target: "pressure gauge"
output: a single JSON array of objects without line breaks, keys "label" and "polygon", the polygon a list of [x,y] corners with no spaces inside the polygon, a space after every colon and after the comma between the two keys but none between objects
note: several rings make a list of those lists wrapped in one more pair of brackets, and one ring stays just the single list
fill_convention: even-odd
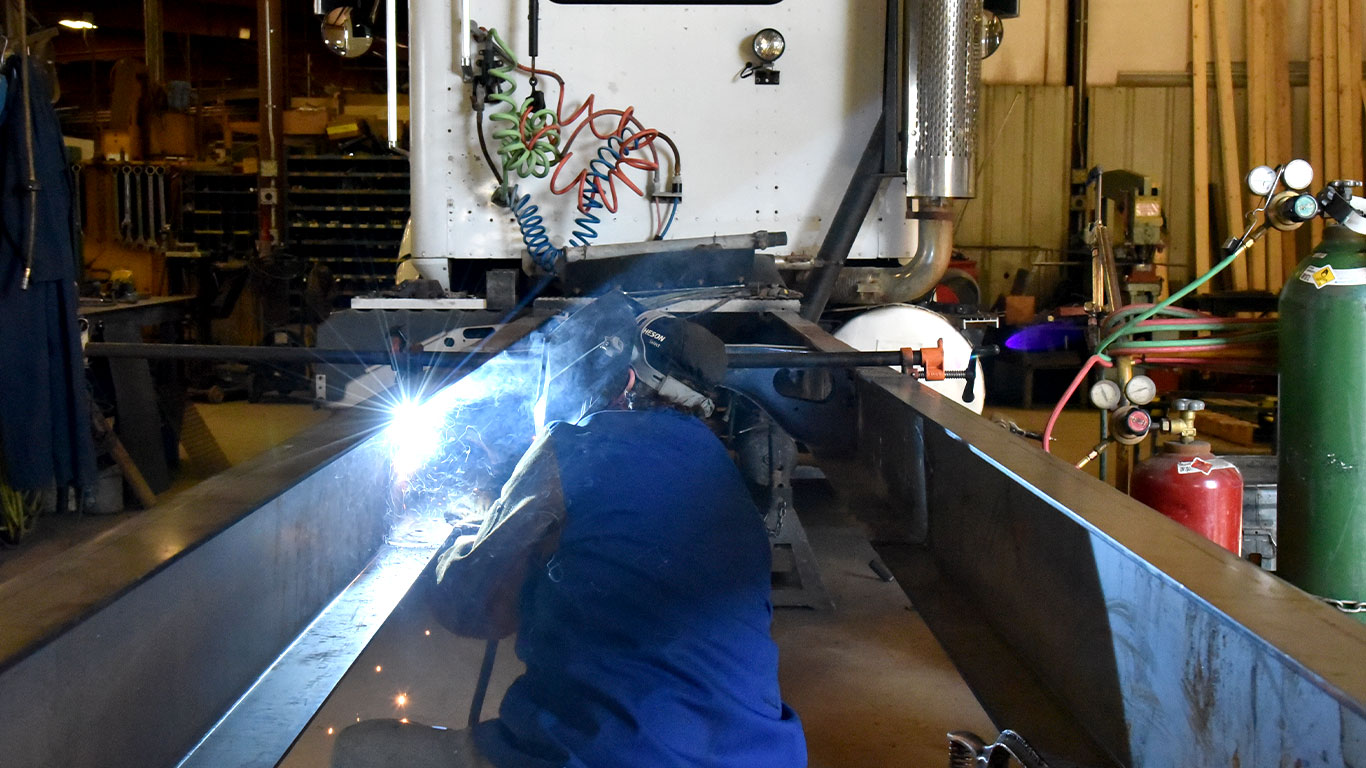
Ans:
[{"label": "pressure gauge", "polygon": [[1101,410],[1108,411],[1116,409],[1122,403],[1123,393],[1118,383],[1109,379],[1102,379],[1094,384],[1090,391],[1090,399],[1094,406]]},{"label": "pressure gauge", "polygon": [[1288,188],[1298,191],[1305,190],[1311,185],[1314,179],[1314,170],[1308,162],[1302,159],[1296,159],[1287,164],[1282,172],[1282,177]]},{"label": "pressure gauge", "polygon": [[1131,437],[1140,439],[1147,436],[1152,426],[1152,417],[1148,412],[1139,408],[1134,408],[1125,413],[1121,421],[1121,431]]},{"label": "pressure gauge", "polygon": [[1269,166],[1260,166],[1253,169],[1248,175],[1246,181],[1249,190],[1256,196],[1264,196],[1270,193],[1275,187],[1277,179],[1277,172]]},{"label": "pressure gauge", "polygon": [[1136,375],[1126,384],[1124,392],[1130,402],[1136,405],[1146,405],[1150,403],[1156,398],[1157,390],[1155,382],[1150,378],[1144,375]]}]

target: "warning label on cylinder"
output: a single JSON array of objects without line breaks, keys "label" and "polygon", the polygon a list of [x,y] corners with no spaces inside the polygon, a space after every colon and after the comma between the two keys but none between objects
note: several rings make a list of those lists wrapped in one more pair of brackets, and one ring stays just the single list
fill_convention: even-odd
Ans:
[{"label": "warning label on cylinder", "polygon": [[1208,459],[1197,457],[1192,460],[1178,463],[1177,468],[1179,474],[1184,475],[1200,473],[1206,476],[1217,470],[1234,468],[1234,465],[1226,460],[1219,458]]},{"label": "warning label on cylinder", "polygon": [[1301,281],[1314,285],[1318,290],[1331,285],[1336,286],[1351,286],[1366,285],[1366,268],[1358,268],[1334,270],[1331,266],[1314,267],[1310,266],[1304,270],[1300,276]]}]

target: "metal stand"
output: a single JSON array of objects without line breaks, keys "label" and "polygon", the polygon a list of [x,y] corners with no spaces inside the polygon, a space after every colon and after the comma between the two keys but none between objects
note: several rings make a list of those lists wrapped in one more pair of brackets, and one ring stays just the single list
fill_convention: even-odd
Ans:
[{"label": "metal stand", "polygon": [[[785,508],[772,509],[765,520],[769,528],[774,558],[773,582],[771,600],[774,607],[798,607],[829,611],[835,605],[822,581],[816,559],[800,519],[790,504]],[[792,566],[787,569],[780,568],[780,560],[790,560]]]},{"label": "metal stand", "polygon": [[815,556],[793,503],[792,475],[796,465],[796,446],[794,440],[770,421],[767,428],[768,456],[767,460],[769,501],[765,524],[769,532],[773,556],[771,600],[774,607],[802,607],[814,609],[833,609],[834,605],[823,583]]}]

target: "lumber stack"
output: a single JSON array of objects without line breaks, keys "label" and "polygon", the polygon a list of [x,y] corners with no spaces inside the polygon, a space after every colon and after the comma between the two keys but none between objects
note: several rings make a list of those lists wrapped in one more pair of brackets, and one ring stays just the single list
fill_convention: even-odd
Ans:
[{"label": "lumber stack", "polygon": [[[1241,233],[1247,225],[1243,215],[1258,202],[1247,193],[1242,180],[1247,170],[1258,165],[1278,165],[1294,158],[1291,50],[1308,50],[1308,148],[1319,181],[1363,177],[1363,108],[1366,104],[1366,88],[1362,80],[1362,0],[1308,0],[1307,46],[1291,45],[1289,17],[1302,0],[1245,0],[1242,18],[1246,44],[1245,121],[1239,121],[1232,58],[1232,35],[1236,17],[1230,14],[1230,0],[1193,0],[1191,26],[1193,90],[1194,191],[1196,237],[1195,270],[1201,274],[1211,264],[1213,245]],[[1222,287],[1237,290],[1278,291],[1302,255],[1296,235],[1272,232],[1231,269]],[[1217,207],[1221,215],[1210,225],[1211,137],[1217,137]],[[1211,123],[1208,78],[1211,53],[1215,86],[1215,121]],[[1311,230],[1316,243],[1323,228],[1316,221]]]}]

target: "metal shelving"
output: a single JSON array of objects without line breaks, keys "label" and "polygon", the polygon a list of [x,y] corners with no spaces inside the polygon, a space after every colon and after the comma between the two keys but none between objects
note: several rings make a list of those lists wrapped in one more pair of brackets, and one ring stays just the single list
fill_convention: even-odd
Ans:
[{"label": "metal shelving", "polygon": [[348,297],[377,289],[392,288],[399,246],[409,213],[409,165],[403,156],[360,156],[322,155],[318,156],[294,156],[289,159],[289,247],[295,255],[328,268],[337,282],[337,297]]},{"label": "metal shelving", "polygon": [[[286,165],[287,197],[286,253],[305,262],[326,267],[336,282],[335,295],[339,304],[356,295],[393,286],[398,250],[409,213],[409,165],[403,156],[292,155]],[[200,172],[186,174],[182,211],[180,239],[206,253],[226,253],[245,257],[254,251],[259,228],[256,176],[245,173]]]}]

